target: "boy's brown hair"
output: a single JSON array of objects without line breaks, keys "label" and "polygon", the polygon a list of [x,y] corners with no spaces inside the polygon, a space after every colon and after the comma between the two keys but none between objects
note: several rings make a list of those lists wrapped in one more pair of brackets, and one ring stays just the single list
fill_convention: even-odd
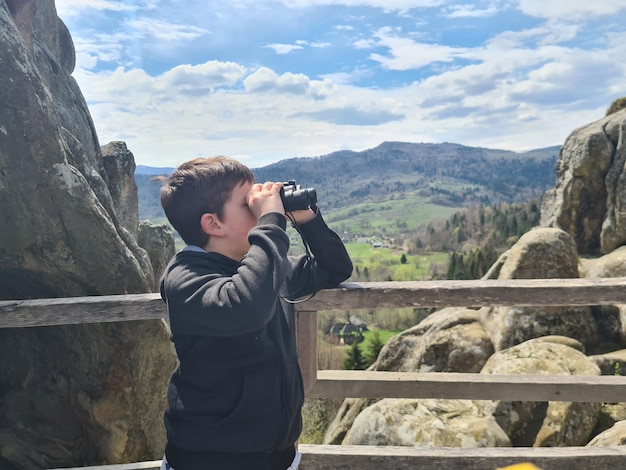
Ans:
[{"label": "boy's brown hair", "polygon": [[210,237],[202,230],[200,221],[203,214],[208,213],[214,213],[221,219],[225,202],[230,198],[233,189],[237,186],[246,182],[255,182],[255,177],[251,170],[240,162],[225,156],[217,156],[206,158],[199,158],[183,163],[168,176],[155,177],[162,185],[160,192],[160,202],[170,223],[179,234],[186,244],[204,247]]}]

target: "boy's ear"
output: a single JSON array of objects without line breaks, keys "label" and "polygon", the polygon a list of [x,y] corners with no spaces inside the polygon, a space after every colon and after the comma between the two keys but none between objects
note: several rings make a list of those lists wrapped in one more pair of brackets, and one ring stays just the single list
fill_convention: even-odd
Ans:
[{"label": "boy's ear", "polygon": [[201,228],[207,235],[212,236],[223,236],[224,234],[220,221],[216,214],[212,213],[204,213],[201,218]]}]

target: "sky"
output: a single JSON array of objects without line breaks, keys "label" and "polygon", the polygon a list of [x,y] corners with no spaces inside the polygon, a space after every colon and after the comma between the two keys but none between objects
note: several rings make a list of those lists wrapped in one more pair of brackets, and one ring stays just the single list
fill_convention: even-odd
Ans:
[{"label": "sky", "polygon": [[522,151],[562,144],[573,130],[603,117],[612,101],[626,95],[626,0],[490,0],[469,2],[449,0],[55,0],[57,12],[70,31],[76,51],[75,77],[87,102],[101,145],[116,140],[125,141],[137,164],[169,168],[193,158],[226,154],[256,168],[287,158],[321,156],[340,150],[362,151],[388,141],[440,143],[449,142],[471,146]]}]

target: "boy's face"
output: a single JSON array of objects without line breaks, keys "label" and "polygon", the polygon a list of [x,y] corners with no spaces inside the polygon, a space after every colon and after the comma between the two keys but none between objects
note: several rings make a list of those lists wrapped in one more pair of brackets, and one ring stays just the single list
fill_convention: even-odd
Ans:
[{"label": "boy's face", "polygon": [[222,228],[228,241],[226,249],[229,252],[225,254],[233,259],[241,260],[250,248],[248,240],[248,233],[257,223],[257,219],[251,211],[247,204],[248,198],[248,194],[252,186],[252,182],[246,182],[233,188],[230,198],[225,203],[221,218]]}]

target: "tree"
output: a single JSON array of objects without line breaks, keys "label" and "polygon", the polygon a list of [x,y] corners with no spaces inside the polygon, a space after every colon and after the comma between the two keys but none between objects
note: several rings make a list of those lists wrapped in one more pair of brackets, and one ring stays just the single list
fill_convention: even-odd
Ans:
[{"label": "tree", "polygon": [[606,116],[617,112],[625,108],[626,108],[626,97],[622,97],[617,99],[612,102],[610,106],[606,112]]},{"label": "tree", "polygon": [[361,350],[357,341],[355,341],[346,352],[346,356],[343,362],[343,368],[346,370],[364,370],[366,367],[363,356]]},{"label": "tree", "polygon": [[382,349],[384,345],[383,341],[381,340],[380,335],[378,330],[374,330],[370,336],[367,341],[367,353],[365,356],[366,366],[365,368],[369,367],[372,364],[378,359],[379,354]]}]

